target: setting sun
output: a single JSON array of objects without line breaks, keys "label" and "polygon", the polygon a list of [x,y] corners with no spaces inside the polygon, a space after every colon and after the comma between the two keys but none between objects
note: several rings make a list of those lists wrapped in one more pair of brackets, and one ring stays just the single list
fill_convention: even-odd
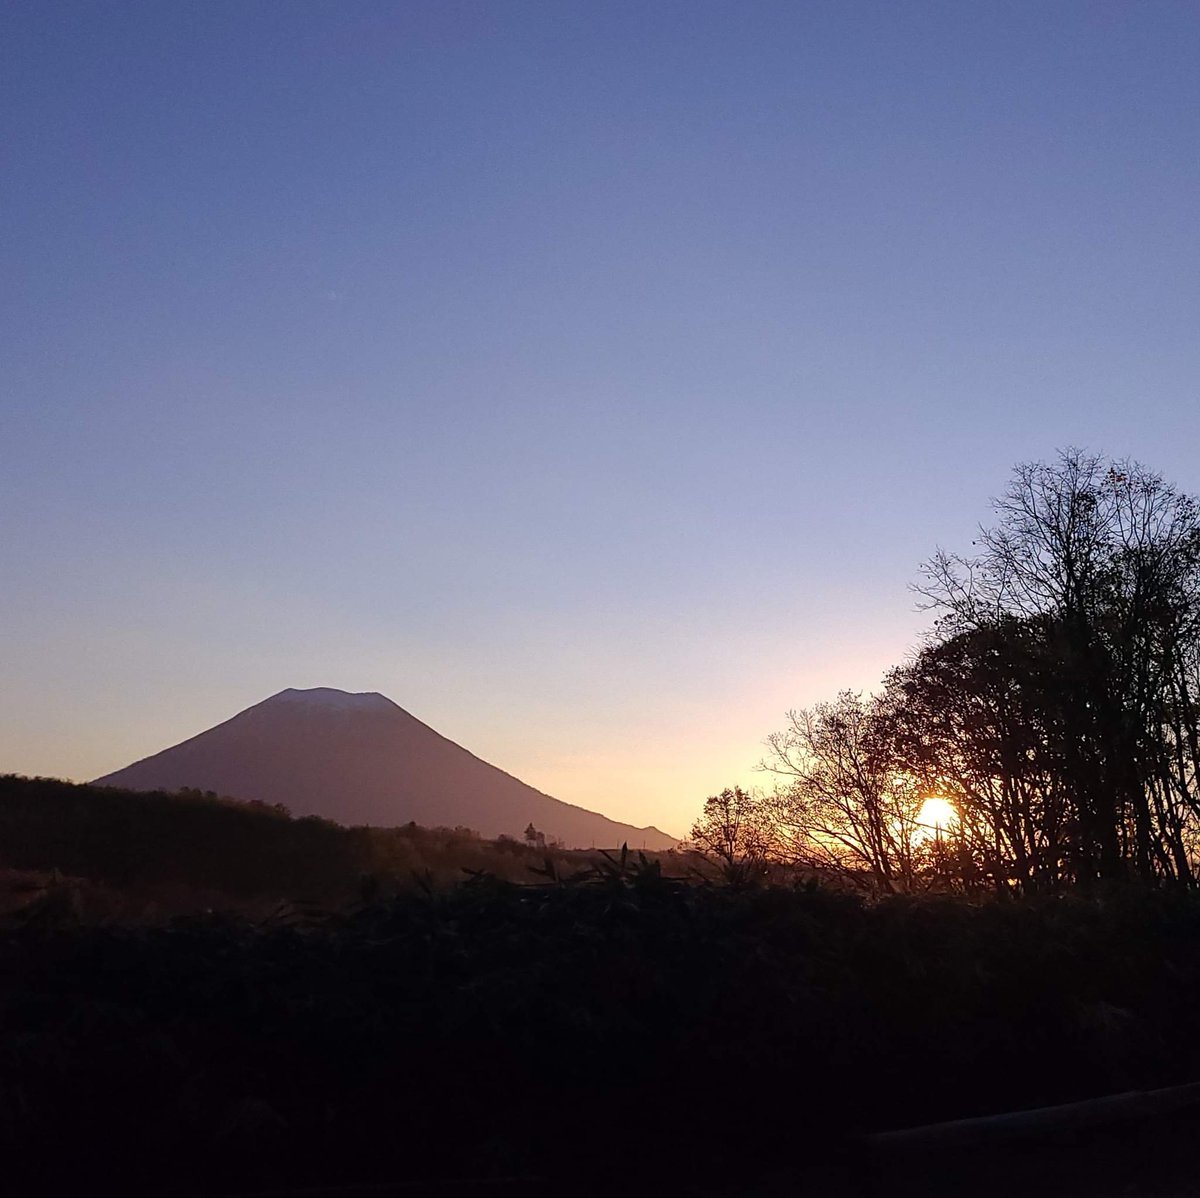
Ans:
[{"label": "setting sun", "polygon": [[917,817],[918,835],[923,838],[949,830],[958,824],[958,813],[949,801],[939,796],[931,796],[924,801]]}]

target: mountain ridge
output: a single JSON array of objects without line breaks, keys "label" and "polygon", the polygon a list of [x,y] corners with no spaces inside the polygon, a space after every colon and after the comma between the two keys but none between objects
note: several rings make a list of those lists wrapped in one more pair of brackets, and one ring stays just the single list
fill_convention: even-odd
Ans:
[{"label": "mountain ridge", "polygon": [[232,797],[280,804],[297,816],[316,815],[346,825],[394,826],[406,823],[470,827],[485,836],[521,836],[529,824],[568,847],[614,847],[624,842],[638,848],[665,849],[678,842],[654,826],[636,827],[550,796],[475,755],[378,692],[348,692],[322,687],[305,689],[288,688],[183,741],[94,780],[94,784],[145,790],[209,789]]}]

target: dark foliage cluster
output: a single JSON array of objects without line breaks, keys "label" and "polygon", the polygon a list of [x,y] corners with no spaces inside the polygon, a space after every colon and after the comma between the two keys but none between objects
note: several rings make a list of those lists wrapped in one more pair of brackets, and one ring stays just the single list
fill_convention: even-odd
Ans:
[{"label": "dark foliage cluster", "polygon": [[460,1177],[611,1178],[746,1192],[738,1183],[783,1167],[802,1180],[813,1162],[835,1159],[863,1131],[1068,1100],[1195,1077],[1200,1028],[1200,901],[1186,893],[1145,892],[969,905],[960,900],[895,898],[876,904],[816,887],[726,887],[666,879],[657,863],[612,861],[569,879],[519,887],[482,875],[449,892],[413,892],[339,916],[287,927],[197,918],[158,928],[12,929],[0,940],[1,1142],[8,1177],[32,1171],[49,1191],[105,1178],[126,1192],[197,1193]]}]

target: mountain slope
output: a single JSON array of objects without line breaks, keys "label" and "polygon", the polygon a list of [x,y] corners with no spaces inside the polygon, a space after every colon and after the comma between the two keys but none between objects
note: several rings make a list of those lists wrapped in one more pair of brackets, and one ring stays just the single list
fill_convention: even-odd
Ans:
[{"label": "mountain slope", "polygon": [[445,738],[382,695],[318,688],[311,690],[287,689],[193,738],[96,780],[96,784],[143,790],[195,788],[234,797],[281,804],[297,816],[316,815],[348,825],[394,826],[412,821],[425,826],[467,826],[490,838],[503,834],[519,838],[528,824],[571,847],[613,847],[627,841],[632,848],[665,849],[676,841],[654,827],[636,828],[560,801],[529,786]]}]

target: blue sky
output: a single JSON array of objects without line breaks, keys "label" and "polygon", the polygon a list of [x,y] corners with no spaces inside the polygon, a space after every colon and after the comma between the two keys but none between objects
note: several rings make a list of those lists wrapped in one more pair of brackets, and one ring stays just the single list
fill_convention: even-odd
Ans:
[{"label": "blue sky", "polygon": [[90,778],[183,738],[288,685],[379,690],[460,743],[558,797],[681,834],[708,792],[753,781],[763,742],[790,707],[877,682],[925,626],[906,587],[935,546],[965,547],[1013,465],[1071,444],[1139,458],[1191,492],[1200,491],[1197,316],[1200,287],[1200,8],[1178,3],[400,3],[9,3],[0,17],[0,120],[4,125],[0,305],[0,769]]}]

